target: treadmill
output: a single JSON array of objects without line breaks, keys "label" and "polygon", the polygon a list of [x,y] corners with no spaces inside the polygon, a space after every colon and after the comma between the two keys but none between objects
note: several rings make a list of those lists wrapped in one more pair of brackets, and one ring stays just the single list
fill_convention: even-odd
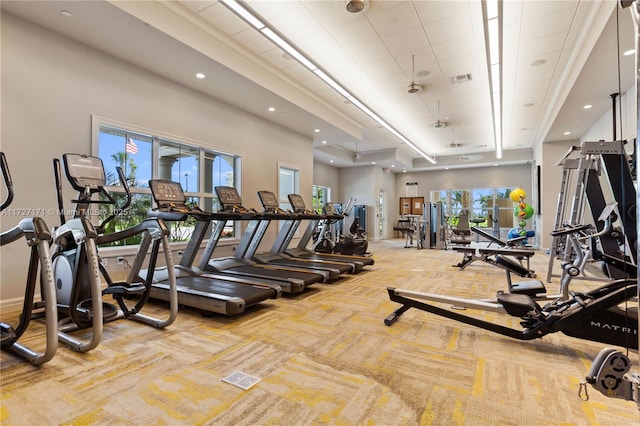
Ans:
[{"label": "treadmill", "polygon": [[248,209],[242,206],[242,201],[236,189],[227,187],[217,187],[216,192],[220,203],[223,208],[220,212],[211,215],[216,219],[216,224],[197,266],[200,270],[224,276],[247,277],[277,282],[285,293],[299,293],[312,284],[326,281],[329,274],[321,271],[315,271],[289,266],[259,264],[249,259],[243,258],[240,254],[244,252],[243,246],[249,242],[254,232],[249,225],[240,241],[239,246],[234,252],[234,256],[218,258],[212,258],[213,253],[227,220],[243,220],[256,219],[256,214]]},{"label": "treadmill", "polygon": [[167,222],[176,222],[194,218],[196,226],[178,265],[169,265],[153,270],[153,282],[150,297],[162,300],[168,300],[168,268],[173,268],[178,294],[178,302],[182,305],[209,312],[231,316],[243,313],[246,307],[271,299],[279,298],[282,291],[279,286],[245,278],[227,277],[205,274],[200,270],[192,267],[197,252],[210,224],[214,217],[221,221],[234,216],[230,214],[221,215],[205,212],[196,207],[186,206],[186,198],[180,184],[169,180],[161,179],[153,179],[148,182],[158,208],[149,211],[149,217],[158,217]]},{"label": "treadmill", "polygon": [[[327,215],[318,214],[312,211],[307,209],[302,196],[298,194],[289,194],[288,197],[290,203],[296,216],[295,220],[288,221],[283,227],[276,240],[272,249],[278,252],[284,252],[292,256],[297,257],[352,263],[357,267],[356,271],[362,270],[363,266],[372,265],[375,263],[373,258],[366,256],[319,253],[307,248],[314,232],[320,220],[327,219],[335,219],[336,217],[327,217]],[[288,248],[302,220],[309,220],[307,227],[297,246],[292,248]],[[340,214],[337,218],[343,218]]]},{"label": "treadmill", "polygon": [[266,253],[256,254],[257,249],[264,236],[267,229],[272,220],[290,220],[295,219],[296,215],[285,211],[279,208],[278,201],[273,192],[267,191],[259,191],[258,195],[264,208],[257,223],[252,240],[245,250],[244,257],[249,258],[260,263],[280,265],[286,265],[295,266],[317,270],[322,270],[330,272],[330,279],[336,279],[343,274],[356,272],[354,265],[344,263],[313,259],[305,259],[293,257],[285,253],[278,253],[273,251]]}]

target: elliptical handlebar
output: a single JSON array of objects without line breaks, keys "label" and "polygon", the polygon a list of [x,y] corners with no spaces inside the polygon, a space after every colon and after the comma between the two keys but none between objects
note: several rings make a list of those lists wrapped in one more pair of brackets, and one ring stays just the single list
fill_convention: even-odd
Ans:
[{"label": "elliptical handlebar", "polygon": [[[124,210],[130,206],[132,199],[130,188],[127,182],[126,177],[123,170],[120,166],[117,166],[116,169],[118,176],[120,182],[125,192],[126,196],[125,202],[120,207],[116,206],[116,200],[108,193],[104,187],[102,187],[100,193],[107,197],[109,201],[105,202],[106,203],[112,204],[115,206],[113,211],[108,217],[103,220],[97,228],[99,233],[103,233],[105,225],[121,214]],[[100,203],[100,201],[91,201],[89,202]]]},{"label": "elliptical handlebar", "polygon": [[0,207],[0,212],[6,208],[10,205],[13,200],[14,196],[14,190],[12,181],[5,155],[3,152],[0,152],[0,167],[5,185],[7,189],[7,195],[5,199]]}]

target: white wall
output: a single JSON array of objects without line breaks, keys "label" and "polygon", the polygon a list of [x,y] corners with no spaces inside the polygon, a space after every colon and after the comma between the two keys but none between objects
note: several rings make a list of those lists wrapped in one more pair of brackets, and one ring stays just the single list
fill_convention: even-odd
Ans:
[{"label": "white wall", "polygon": [[339,169],[335,167],[314,161],[313,166],[313,180],[311,184],[330,188],[330,199],[327,201],[336,202],[340,202],[339,198],[340,188]]},{"label": "white wall", "polygon": [[[305,190],[305,202],[311,203],[313,148],[311,139],[292,132],[117,59],[7,14],[2,13],[2,35],[1,90],[2,150],[8,157],[16,192],[11,209],[56,209],[56,201],[52,175],[51,159],[67,152],[91,154],[91,116],[96,115],[200,142],[203,146],[230,150],[243,154],[242,193],[246,206],[259,206],[256,191],[263,189],[277,191],[278,161],[300,168],[300,187]],[[26,247],[14,244],[1,250],[0,288],[3,308],[21,298],[26,268]],[[0,229],[7,230],[22,218],[4,214],[1,218]],[[45,216],[50,228],[58,223],[58,216]],[[73,192],[67,191],[65,201],[73,197]],[[265,243],[270,245],[274,230]]]},{"label": "white wall", "polygon": [[[636,89],[633,87],[619,97],[616,102],[617,107],[616,132],[617,140],[624,139],[630,140],[636,137],[637,128],[636,113]],[[612,108],[611,108],[581,137],[581,142],[588,141],[597,141],[601,140],[610,141],[613,139],[613,117]]]}]

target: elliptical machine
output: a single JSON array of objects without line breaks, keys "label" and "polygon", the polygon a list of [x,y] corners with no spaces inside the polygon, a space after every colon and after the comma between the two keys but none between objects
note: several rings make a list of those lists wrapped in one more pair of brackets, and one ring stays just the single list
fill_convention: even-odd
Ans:
[{"label": "elliptical machine", "polygon": [[[105,190],[106,176],[101,158],[75,154],[64,154],[61,161],[55,158],[53,162],[61,224],[54,232],[53,238],[55,249],[52,257],[59,314],[61,315],[59,338],[75,351],[84,352],[95,348],[101,340],[103,323],[123,318],[139,321],[160,329],[171,324],[177,316],[178,308],[177,293],[170,246],[168,240],[169,230],[160,218],[147,218],[138,225],[108,234],[104,234],[106,225],[124,212],[131,202],[131,193],[122,169],[117,167],[119,181],[126,194],[125,202],[119,207],[114,198]],[[125,281],[114,282],[98,257],[97,246],[128,239],[141,234],[142,240]],[[169,271],[169,313],[166,319],[155,318],[140,313],[149,298],[155,268],[161,243],[163,248],[165,261]],[[66,220],[62,198],[61,163],[71,187],[78,191],[78,198],[70,201],[76,205],[72,219]],[[91,205],[112,205],[111,214],[96,227],[89,221]],[[78,339],[68,334],[74,330],[92,328],[91,338],[85,340]],[[147,276],[143,279],[139,274],[151,245]],[[103,295],[110,295],[118,305],[103,302]],[[101,275],[106,282],[106,289],[101,289]],[[97,193],[102,199],[92,199]]]},{"label": "elliptical machine", "polygon": [[[20,355],[35,365],[40,365],[52,359],[57,351],[57,315],[54,285],[49,248],[50,233],[43,219],[39,217],[22,219],[15,227],[0,234],[0,246],[4,246],[14,242],[24,237],[30,249],[30,256],[22,311],[19,318],[19,322],[15,327],[7,323],[0,322],[1,348]],[[18,342],[21,337],[28,328],[35,309],[40,310],[44,310],[46,332],[45,333],[46,345],[44,351],[38,351],[25,346]],[[14,193],[11,177],[4,153],[0,152],[0,168],[7,193],[7,197],[0,207],[0,211],[4,211],[12,202]],[[38,269],[40,274],[40,289],[43,302],[39,303],[34,302],[36,287],[38,283]]]},{"label": "elliptical machine", "polygon": [[369,255],[368,251],[368,242],[366,238],[366,234],[360,226],[358,217],[356,216],[350,227],[349,231],[351,235],[347,236],[341,234],[338,229],[338,223],[350,214],[355,204],[356,200],[351,198],[342,213],[338,213],[335,209],[334,205],[327,202],[323,208],[324,219],[319,230],[314,238],[315,242],[313,248],[317,253],[352,255],[364,256]]}]

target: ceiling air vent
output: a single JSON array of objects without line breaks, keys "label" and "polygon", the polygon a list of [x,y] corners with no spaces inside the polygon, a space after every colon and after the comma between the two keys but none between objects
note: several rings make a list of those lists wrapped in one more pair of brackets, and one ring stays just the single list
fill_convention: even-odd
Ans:
[{"label": "ceiling air vent", "polygon": [[449,77],[451,85],[456,85],[468,82],[472,80],[472,76],[469,72],[468,74],[463,74]]}]

